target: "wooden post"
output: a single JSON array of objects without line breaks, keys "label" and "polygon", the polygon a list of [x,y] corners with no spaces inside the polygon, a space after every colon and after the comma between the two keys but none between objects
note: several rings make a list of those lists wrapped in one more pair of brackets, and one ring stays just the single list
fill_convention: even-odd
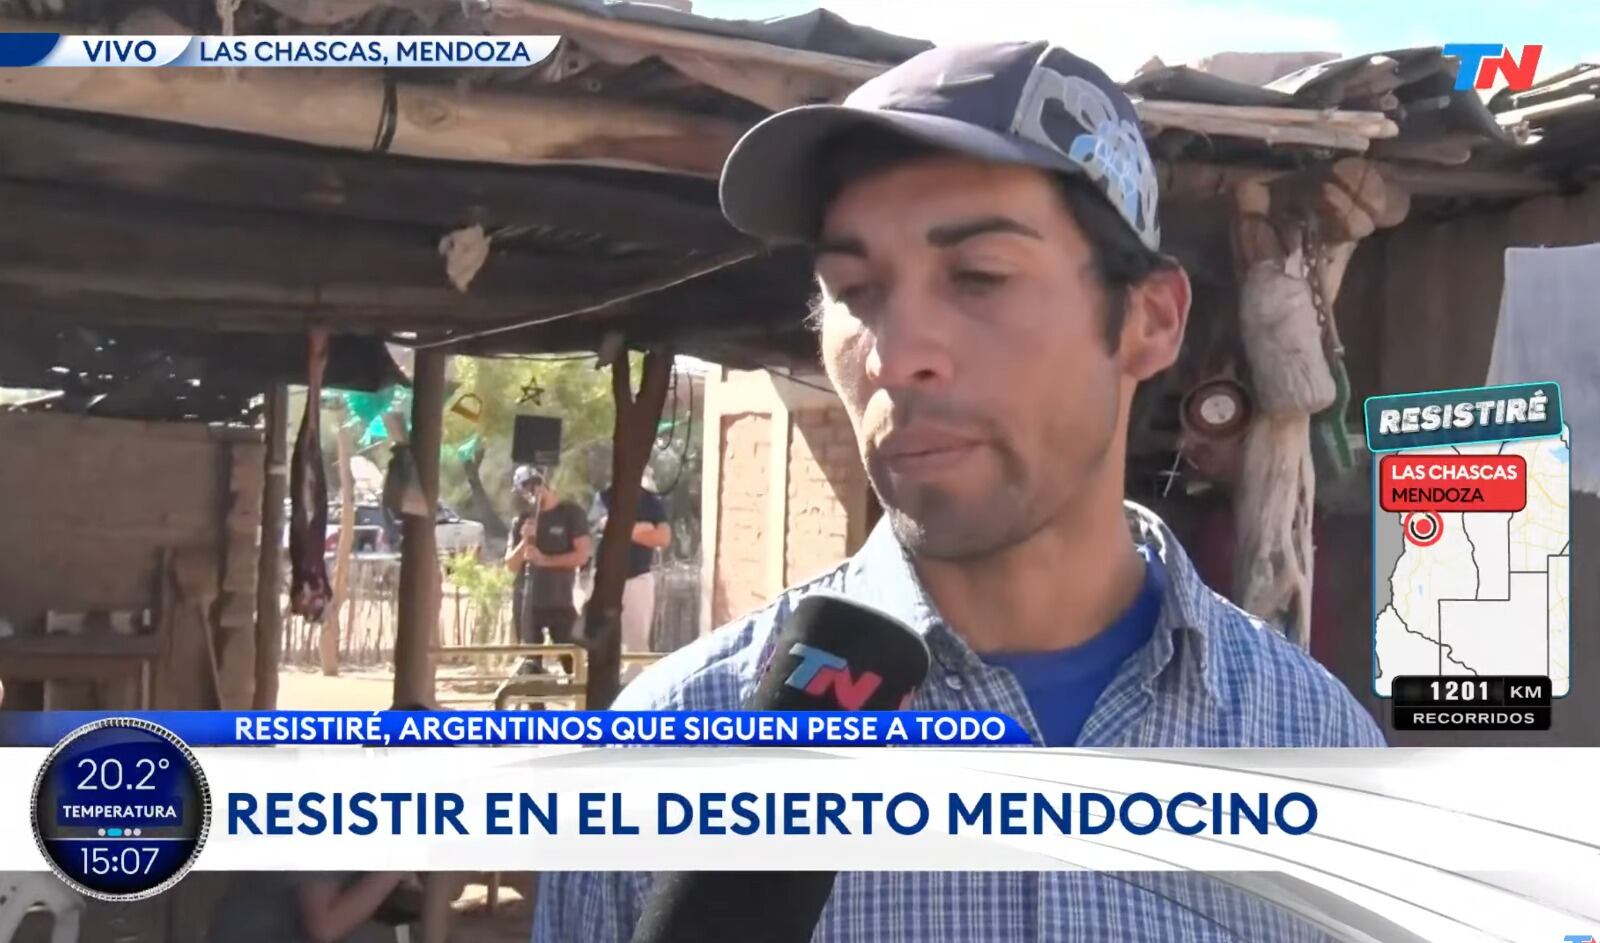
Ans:
[{"label": "wooden post", "polygon": [[257,655],[255,665],[256,680],[252,706],[258,710],[274,710],[277,704],[278,678],[283,642],[283,625],[280,594],[282,587],[282,546],[284,522],[284,503],[287,491],[287,429],[288,389],[280,384],[267,392],[264,418],[265,432],[265,470],[257,587],[256,624]]},{"label": "wooden post", "polygon": [[351,557],[353,548],[354,508],[355,498],[352,465],[354,438],[347,413],[340,410],[337,432],[337,466],[340,484],[340,514],[333,580],[333,597],[320,629],[321,671],[326,676],[338,676],[341,636],[349,637],[342,629],[341,615],[346,605],[349,592]]},{"label": "wooden post", "polygon": [[434,670],[429,650],[437,643],[440,600],[440,576],[436,545],[436,512],[439,490],[439,469],[443,416],[446,355],[438,350],[418,350],[415,356],[410,450],[416,466],[418,479],[429,513],[421,516],[408,515],[404,517],[398,612],[395,642],[395,703],[432,704],[434,697]]},{"label": "wooden post", "polygon": [[630,360],[624,349],[612,364],[613,394],[616,408],[610,505],[596,565],[594,589],[585,606],[585,643],[589,650],[587,708],[595,710],[608,708],[620,690],[621,648],[620,612],[627,573],[627,560],[642,487],[641,478],[655,438],[674,358],[669,351],[651,351],[645,358],[639,392],[633,395]]},{"label": "wooden post", "polygon": [[460,894],[461,882],[455,874],[446,872],[430,872],[423,877],[423,888],[422,943],[447,943],[452,899]]}]

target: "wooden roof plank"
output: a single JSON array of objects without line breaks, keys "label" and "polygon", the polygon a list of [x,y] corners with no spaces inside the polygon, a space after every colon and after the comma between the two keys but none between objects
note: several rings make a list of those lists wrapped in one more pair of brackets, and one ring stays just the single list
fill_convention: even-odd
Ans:
[{"label": "wooden roof plank", "polygon": [[[612,100],[603,103],[550,95],[521,95],[400,81],[394,88],[394,134],[388,152],[432,159],[524,165],[595,164],[714,178],[743,127],[731,121]],[[372,151],[386,116],[385,76],[380,70],[241,70],[232,76],[225,69],[0,69],[0,101],[43,107],[121,115],[221,129],[360,151]]]},{"label": "wooden roof plank", "polygon": [[0,178],[101,187],[147,197],[255,209],[292,210],[310,215],[436,226],[441,232],[478,222],[491,230],[498,226],[544,225],[640,245],[714,248],[746,241],[721,217],[712,187],[685,180],[674,190],[687,191],[703,186],[705,194],[698,200],[646,185],[665,178],[640,175],[609,183],[556,169],[516,170],[492,166],[426,163],[384,155],[364,155],[201,131],[173,135],[170,124],[120,121],[28,109],[0,108]]},{"label": "wooden roof plank", "polygon": [[443,329],[452,325],[473,325],[577,307],[652,284],[694,257],[597,258],[582,256],[549,256],[511,251],[494,252],[465,295],[446,279],[443,261],[429,233],[378,225],[305,219],[287,215],[192,207],[177,211],[169,204],[55,188],[0,182],[0,280],[7,306],[30,298],[58,310],[80,307],[86,312],[112,313],[106,301],[120,297],[169,304],[209,305],[221,310],[239,304],[298,313],[297,320],[346,311],[385,312],[393,328]]}]

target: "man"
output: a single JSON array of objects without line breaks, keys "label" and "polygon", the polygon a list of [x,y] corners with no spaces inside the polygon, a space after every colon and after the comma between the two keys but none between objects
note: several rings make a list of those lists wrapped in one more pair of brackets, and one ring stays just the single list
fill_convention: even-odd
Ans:
[{"label": "man", "polygon": [[[517,575],[513,589],[514,618],[519,639],[524,644],[542,644],[545,632],[553,643],[571,643],[577,618],[573,595],[577,570],[588,560],[591,545],[586,515],[575,503],[559,500],[555,488],[525,466],[514,474],[514,487],[529,507],[513,520],[505,563]],[[526,664],[532,671],[542,670],[543,659],[535,657]],[[562,656],[561,661],[568,674],[574,669],[571,656]]]},{"label": "man", "polygon": [[[848,412],[870,480],[886,512],[862,550],[834,571],[662,661],[622,694],[617,709],[735,709],[759,679],[773,640],[803,593],[831,589],[895,614],[927,639],[933,667],[910,705],[917,709],[995,709],[1014,716],[1037,744],[1087,747],[1381,746],[1380,732],[1337,680],[1284,638],[1208,589],[1168,528],[1152,512],[1123,501],[1128,415],[1135,387],[1177,360],[1191,292],[1183,269],[1159,252],[1155,176],[1130,102],[1096,66],[1042,42],[933,49],[865,84],[841,105],[797,108],[762,122],[736,146],[722,174],[722,206],[734,225],[757,236],[810,242],[820,294],[816,317],[825,367]],[[991,873],[840,874],[814,941],[1320,939],[1318,932],[1271,906],[1203,876]],[[548,875],[540,894],[535,940],[627,940],[650,882],[640,875]]]},{"label": "man", "polygon": [[[258,873],[242,872],[235,874],[213,913],[208,939],[212,943],[394,943],[397,927],[419,922],[423,888],[417,875],[400,872],[334,872]],[[424,711],[436,709],[417,702],[400,702],[389,710]]]},{"label": "man", "polygon": [[[647,468],[644,473],[636,520],[631,531],[627,573],[622,602],[621,621],[622,647],[624,651],[647,652],[651,650],[651,632],[655,605],[655,553],[671,545],[671,531],[664,502],[656,491],[652,472]],[[612,488],[597,494],[595,510],[598,521],[595,528],[603,532],[610,507]]]},{"label": "man", "polygon": [[398,891],[411,898],[420,898],[420,884],[415,875],[396,872],[355,873],[347,872],[247,873],[236,873],[214,912],[208,940],[222,943],[394,943],[399,918],[382,914],[386,906],[392,907]]}]

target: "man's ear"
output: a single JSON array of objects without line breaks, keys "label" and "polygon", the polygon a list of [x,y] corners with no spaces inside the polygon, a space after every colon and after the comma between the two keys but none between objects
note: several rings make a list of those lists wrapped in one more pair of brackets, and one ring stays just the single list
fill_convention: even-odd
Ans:
[{"label": "man's ear", "polygon": [[1191,288],[1186,272],[1180,265],[1172,264],[1153,271],[1139,284],[1129,289],[1119,353],[1124,374],[1137,381],[1143,381],[1172,365],[1178,357],[1187,323],[1191,300]]}]

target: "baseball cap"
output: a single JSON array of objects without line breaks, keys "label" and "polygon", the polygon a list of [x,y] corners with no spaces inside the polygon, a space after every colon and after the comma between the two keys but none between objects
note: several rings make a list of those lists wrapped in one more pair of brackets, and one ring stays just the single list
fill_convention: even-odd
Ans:
[{"label": "baseball cap", "polygon": [[524,465],[516,468],[513,474],[513,489],[518,490],[524,490],[542,485],[542,477],[530,466]]},{"label": "baseball cap", "polygon": [[807,241],[815,237],[824,208],[826,178],[816,160],[822,147],[841,133],[863,127],[880,128],[941,149],[996,162],[1032,166],[1081,178],[1101,193],[1148,249],[1160,249],[1156,174],[1131,101],[1101,69],[1059,47],[1040,41],[938,47],[920,54],[864,83],[839,104],[801,106],[775,114],[750,129],[733,148],[721,173],[720,196],[724,213],[734,226],[751,235],[779,241]]}]

